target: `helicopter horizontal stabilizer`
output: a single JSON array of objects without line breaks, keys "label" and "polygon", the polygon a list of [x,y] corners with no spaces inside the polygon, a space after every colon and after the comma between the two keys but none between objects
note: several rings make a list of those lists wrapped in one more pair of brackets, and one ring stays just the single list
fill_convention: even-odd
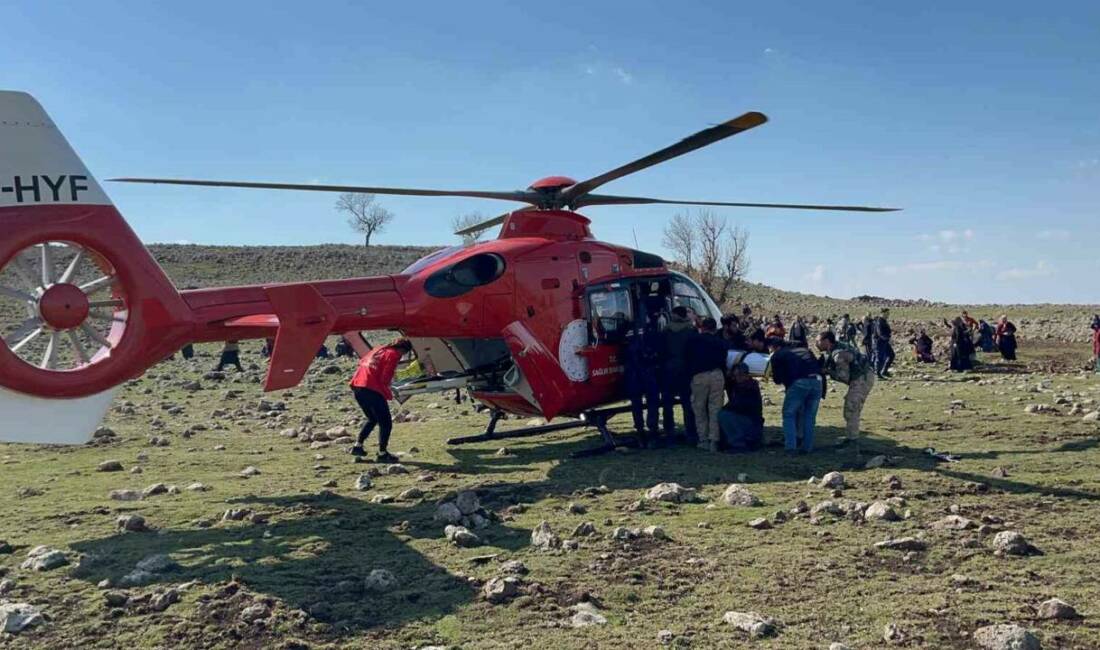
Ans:
[{"label": "helicopter horizontal stabilizer", "polygon": [[269,301],[276,311],[279,324],[264,387],[267,392],[296,386],[308,370],[319,348],[331,332],[331,328],[336,319],[336,311],[312,284],[290,284],[265,287]]}]

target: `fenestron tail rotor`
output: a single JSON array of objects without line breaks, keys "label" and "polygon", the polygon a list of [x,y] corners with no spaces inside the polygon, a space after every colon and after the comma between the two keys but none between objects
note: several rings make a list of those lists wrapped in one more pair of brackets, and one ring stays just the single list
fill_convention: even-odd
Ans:
[{"label": "fenestron tail rotor", "polygon": [[[691,152],[766,123],[768,118],[760,112],[747,112],[740,116],[698,132],[674,144],[604,173],[580,182],[564,177],[551,177],[537,181],[526,190],[504,191],[422,189],[349,185],[330,185],[266,182],[127,177],[110,179],[117,182],[239,188],[396,195],[478,198],[525,203],[539,209],[575,209],[587,206],[659,204],[806,210],[867,212],[890,212],[898,208],[861,206],[788,203],[736,202],[681,200],[599,194],[591,194],[594,190],[610,182]],[[458,230],[457,235],[472,234],[503,223],[508,213]]]}]

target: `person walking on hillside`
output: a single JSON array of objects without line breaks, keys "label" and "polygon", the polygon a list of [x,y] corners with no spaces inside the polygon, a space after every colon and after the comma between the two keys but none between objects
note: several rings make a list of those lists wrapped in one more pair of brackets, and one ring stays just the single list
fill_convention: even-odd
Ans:
[{"label": "person walking on hillside", "polygon": [[994,342],[995,331],[992,325],[983,319],[980,319],[978,326],[978,333],[979,337],[978,346],[983,352],[988,353],[994,352],[996,349]]},{"label": "person walking on hillside", "polygon": [[661,377],[661,393],[664,433],[670,441],[675,437],[674,400],[680,400],[684,424],[684,435],[681,440],[695,445],[698,441],[696,424],[691,402],[691,378],[686,367],[686,342],[696,333],[685,306],[673,307],[670,320],[663,334],[663,355],[664,365]]},{"label": "person walking on hillside", "polygon": [[995,333],[997,345],[1003,359],[1013,361],[1017,359],[1016,353],[1017,349],[1016,332],[1016,326],[1008,320],[1006,315],[1002,315],[999,320]]},{"label": "person walking on hillside", "polygon": [[221,352],[218,363],[214,370],[219,372],[223,370],[225,366],[230,365],[235,366],[238,372],[244,372],[240,362],[240,347],[238,341],[232,340],[225,343]]},{"label": "person walking on hillside", "polygon": [[394,463],[399,459],[388,452],[388,444],[392,430],[392,417],[388,403],[393,397],[390,386],[401,358],[412,350],[412,344],[406,339],[399,339],[388,345],[375,347],[366,355],[360,361],[350,383],[355,399],[362,410],[366,419],[359,433],[356,444],[351,448],[350,453],[359,457],[366,455],[363,445],[375,427],[379,428],[379,451],[377,457],[377,462]]},{"label": "person walking on hillside", "polygon": [[843,415],[846,425],[846,431],[848,438],[856,442],[856,456],[860,454],[859,447],[861,431],[860,427],[862,410],[875,382],[875,376],[868,360],[852,345],[838,341],[832,332],[823,332],[817,338],[816,347],[825,354],[825,372],[829,378],[848,386],[843,407]]},{"label": "person walking on hillside", "polygon": [[711,318],[703,318],[698,333],[688,339],[686,346],[686,361],[688,373],[691,377],[691,400],[698,437],[698,447],[712,452],[717,451],[721,436],[718,420],[719,412],[724,403],[725,373],[727,354],[730,348],[726,341],[717,334],[715,321]]},{"label": "person walking on hillside", "polygon": [[888,319],[890,312],[888,308],[883,308],[879,317],[874,321],[873,336],[875,347],[875,367],[876,375],[880,378],[886,379],[890,377],[889,371],[896,355],[891,344],[892,332]]},{"label": "person walking on hillside", "polygon": [[859,333],[861,337],[861,342],[865,356],[872,361],[873,366],[875,360],[874,351],[874,321],[871,314],[867,314],[861,322],[859,326]]}]

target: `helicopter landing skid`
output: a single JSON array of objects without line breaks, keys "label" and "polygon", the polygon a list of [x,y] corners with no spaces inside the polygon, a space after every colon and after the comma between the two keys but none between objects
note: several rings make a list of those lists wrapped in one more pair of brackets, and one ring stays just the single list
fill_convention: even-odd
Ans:
[{"label": "helicopter landing skid", "polygon": [[570,457],[580,458],[598,455],[612,451],[619,447],[627,447],[636,448],[641,446],[641,441],[635,436],[616,437],[609,430],[607,424],[611,417],[631,411],[628,405],[584,412],[580,419],[527,427],[515,430],[500,432],[496,431],[497,424],[504,415],[502,411],[493,411],[490,416],[490,420],[484,432],[477,435],[459,437],[448,439],[447,444],[457,445],[498,440],[529,437],[557,431],[583,427],[594,427],[599,431],[604,444],[575,452]]}]

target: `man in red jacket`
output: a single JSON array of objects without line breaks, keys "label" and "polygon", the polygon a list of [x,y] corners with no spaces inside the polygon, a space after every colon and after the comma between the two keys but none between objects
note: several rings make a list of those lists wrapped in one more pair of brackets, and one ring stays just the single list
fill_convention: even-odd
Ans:
[{"label": "man in red jacket", "polygon": [[392,428],[392,417],[387,401],[393,398],[390,386],[400,360],[405,355],[413,348],[407,339],[400,339],[388,345],[376,347],[362,358],[350,383],[355,398],[364,413],[366,420],[359,434],[356,445],[352,447],[351,453],[356,456],[366,456],[362,445],[377,424],[379,428],[379,452],[377,458],[378,462],[398,463],[398,458],[386,451]]}]

